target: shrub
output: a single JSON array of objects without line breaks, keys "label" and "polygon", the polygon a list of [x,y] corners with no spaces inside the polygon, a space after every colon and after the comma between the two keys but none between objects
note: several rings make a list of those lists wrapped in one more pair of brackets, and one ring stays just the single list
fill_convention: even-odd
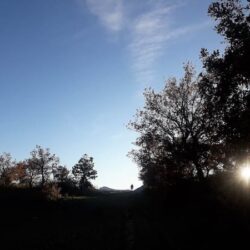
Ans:
[{"label": "shrub", "polygon": [[43,190],[43,193],[47,199],[52,200],[57,200],[61,198],[61,189],[57,184],[53,183],[49,183],[44,186],[42,192]]}]

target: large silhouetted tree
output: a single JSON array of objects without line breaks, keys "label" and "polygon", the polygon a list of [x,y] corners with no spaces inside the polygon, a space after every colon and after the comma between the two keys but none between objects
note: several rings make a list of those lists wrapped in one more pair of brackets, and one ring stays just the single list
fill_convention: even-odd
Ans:
[{"label": "large silhouetted tree", "polygon": [[137,111],[136,119],[128,126],[140,134],[135,143],[138,148],[132,151],[131,154],[140,167],[140,178],[149,186],[158,186],[171,184],[177,180],[185,178],[196,177],[201,181],[212,169],[216,170],[218,166],[216,159],[218,149],[216,145],[210,145],[210,132],[208,129],[210,125],[210,121],[204,112],[204,101],[198,90],[198,80],[195,76],[194,68],[189,64],[184,67],[185,71],[185,76],[178,82],[174,77],[168,80],[165,87],[161,92],[157,93],[153,90],[149,89],[144,92],[145,100],[145,105],[143,109]]},{"label": "large silhouetted tree", "polygon": [[28,165],[32,178],[34,177],[33,174],[37,174],[40,176],[41,180],[41,186],[45,186],[44,185],[50,178],[53,172],[53,169],[57,168],[59,162],[59,158],[54,155],[56,154],[51,154],[49,149],[47,148],[45,149],[40,146],[37,145],[35,149],[30,153],[32,158],[28,159]]},{"label": "large silhouetted tree", "polygon": [[237,0],[221,0],[211,4],[208,11],[211,16],[217,21],[216,30],[224,38],[226,47],[223,53],[216,51],[209,53],[206,49],[202,49],[201,55],[205,71],[201,74],[200,88],[201,92],[206,100],[207,113],[210,117],[211,123],[211,128],[214,132],[213,142],[220,143],[223,147],[223,152],[221,161],[224,166],[231,167],[235,167],[237,163],[244,159],[250,147],[250,94],[249,90],[250,84],[250,5],[249,1],[244,6],[243,1]]},{"label": "large silhouetted tree", "polygon": [[82,191],[85,187],[86,188],[91,185],[90,181],[91,179],[95,179],[97,176],[97,172],[98,171],[94,170],[94,166],[93,157],[90,157],[86,154],[84,154],[83,157],[81,157],[77,164],[74,165],[72,169],[72,173],[74,176],[78,184]]}]

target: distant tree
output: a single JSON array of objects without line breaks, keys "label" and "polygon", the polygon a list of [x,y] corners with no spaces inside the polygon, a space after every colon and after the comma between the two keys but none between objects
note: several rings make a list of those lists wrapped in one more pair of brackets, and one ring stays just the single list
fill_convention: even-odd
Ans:
[{"label": "distant tree", "polygon": [[25,161],[24,164],[26,174],[25,183],[27,183],[30,188],[34,187],[33,186],[38,184],[41,178],[40,177],[40,173],[39,169],[37,165],[32,159],[29,159]]},{"label": "distant tree", "polygon": [[59,162],[59,158],[54,155],[56,154],[51,154],[49,149],[48,148],[44,149],[40,146],[37,145],[35,149],[30,153],[32,158],[28,159],[28,170],[30,173],[30,178],[32,175],[32,178],[35,177],[33,174],[38,174],[41,178],[41,186],[43,187],[45,183],[49,180],[53,172],[53,169],[57,168]]},{"label": "distant tree", "polygon": [[230,168],[235,167],[237,163],[244,159],[248,153],[250,148],[250,79],[250,2],[248,1],[243,4],[244,1],[236,0],[223,0],[214,2],[210,6],[208,12],[217,22],[215,29],[218,33],[224,37],[226,48],[222,54],[217,50],[210,53],[204,48],[201,52],[201,57],[203,61],[204,72],[201,74],[200,89],[201,93],[204,97],[207,109],[207,114],[210,114],[211,127],[214,131],[214,136],[212,139],[214,143],[220,143],[223,147],[224,162],[222,158],[221,163]]},{"label": "distant tree", "polygon": [[72,169],[72,173],[74,176],[81,190],[83,191],[83,189],[88,187],[92,185],[91,184],[90,180],[93,179],[97,178],[97,172],[98,171],[94,170],[94,166],[93,157],[90,157],[86,154],[84,154],[83,157],[81,157],[77,164],[74,165]]},{"label": "distant tree", "polygon": [[11,181],[9,173],[10,173],[11,167],[12,169],[15,164],[15,162],[12,158],[11,154],[7,153],[2,153],[4,154],[0,155],[0,182],[2,185],[6,185],[10,183]]},{"label": "distant tree", "polygon": [[25,183],[27,179],[26,166],[25,162],[18,162],[16,165],[11,168],[9,168],[8,174],[10,182],[16,182],[17,184],[21,184]]},{"label": "distant tree", "polygon": [[67,181],[69,177],[69,171],[66,167],[62,166],[59,166],[53,170],[53,172],[54,180],[59,183],[62,183]]},{"label": "distant tree", "polygon": [[133,184],[132,183],[130,187],[132,191],[134,188]]},{"label": "distant tree", "polygon": [[184,77],[178,82],[174,77],[168,80],[164,89],[158,93],[151,89],[145,90],[144,94],[145,98],[145,105],[142,110],[138,110],[134,121],[129,123],[129,127],[140,134],[135,143],[138,148],[131,151],[130,154],[138,164],[140,168],[140,177],[147,186],[155,187],[164,185],[164,186],[175,183],[178,179],[198,177],[200,181],[213,170],[218,168],[216,157],[219,150],[216,145],[210,145],[210,139],[211,135],[208,129],[210,125],[210,121],[204,111],[205,110],[203,97],[199,94],[198,83],[199,79],[195,78],[195,73],[193,67],[189,64],[184,67],[185,73]]}]

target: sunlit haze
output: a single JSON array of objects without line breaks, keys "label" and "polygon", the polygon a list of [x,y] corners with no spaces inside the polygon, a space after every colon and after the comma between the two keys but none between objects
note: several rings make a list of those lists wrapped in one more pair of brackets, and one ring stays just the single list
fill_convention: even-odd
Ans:
[{"label": "sunlit haze", "polygon": [[43,1],[23,0],[0,0],[0,7],[0,81],[1,87],[0,110],[1,114],[0,131],[0,153],[9,151],[16,160],[22,160],[29,157],[29,153],[37,145],[50,148],[51,152],[60,157],[61,164],[71,168],[85,152],[94,158],[95,168],[98,172],[98,177],[93,183],[98,187],[105,186],[121,189],[129,189],[132,183],[135,189],[142,184],[138,179],[138,166],[126,155],[132,148],[136,137],[135,133],[127,129],[126,125],[132,120],[137,108],[143,105],[142,89],[150,86],[158,90],[163,88],[166,79],[173,76],[181,77],[183,72],[183,63],[190,61],[200,70],[199,52],[202,47],[213,49],[222,48],[221,39],[213,29],[214,25],[206,10],[211,1],[205,0],[188,0],[182,1],[158,0],[154,1],[148,0],[139,1],[129,0],[47,0]]},{"label": "sunlit haze", "polygon": [[249,182],[250,178],[250,166],[248,165],[246,166],[241,168],[240,172],[241,174],[242,179],[243,179],[248,182]]}]

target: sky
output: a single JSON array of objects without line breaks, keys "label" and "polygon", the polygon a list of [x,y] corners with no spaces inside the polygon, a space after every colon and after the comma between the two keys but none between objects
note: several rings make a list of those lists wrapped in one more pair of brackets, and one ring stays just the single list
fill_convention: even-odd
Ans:
[{"label": "sky", "polygon": [[201,69],[199,54],[201,48],[220,49],[222,38],[218,36],[214,30],[214,22],[207,14],[207,9],[211,1],[204,0],[90,0],[0,0],[0,148],[0,152],[10,152],[17,161],[26,159],[37,144],[49,149],[59,157],[62,165],[66,165],[70,170],[85,152],[94,158],[95,168],[98,172],[98,178],[93,182],[96,187],[107,186],[112,188],[127,189],[133,183],[136,188],[142,184],[138,178],[139,168],[127,154],[133,147],[133,143],[138,135],[126,127],[135,114],[137,109],[143,106],[143,90],[149,86],[157,90],[162,89],[167,79],[174,76],[180,78],[183,73],[183,63],[192,62],[198,73]]}]

